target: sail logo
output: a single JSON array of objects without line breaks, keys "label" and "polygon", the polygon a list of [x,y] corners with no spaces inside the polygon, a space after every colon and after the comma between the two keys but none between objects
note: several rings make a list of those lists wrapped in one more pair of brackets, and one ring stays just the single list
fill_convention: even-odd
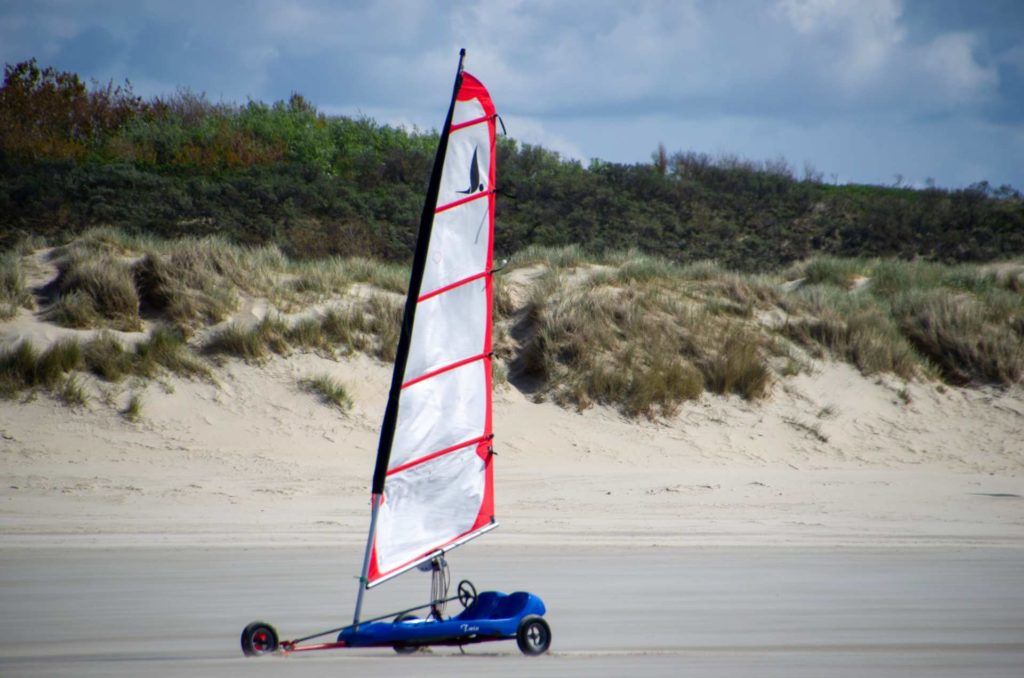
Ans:
[{"label": "sail logo", "polygon": [[474,151],[471,163],[469,181],[469,187],[465,190],[456,191],[458,193],[467,195],[484,190],[484,185],[480,180],[480,172],[478,162],[478,147],[474,147]]}]

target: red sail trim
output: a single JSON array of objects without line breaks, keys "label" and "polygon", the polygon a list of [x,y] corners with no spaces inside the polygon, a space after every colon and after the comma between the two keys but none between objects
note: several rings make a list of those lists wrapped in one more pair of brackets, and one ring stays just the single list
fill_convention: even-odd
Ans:
[{"label": "red sail trim", "polygon": [[490,189],[488,190],[479,192],[465,198],[460,199],[436,208],[435,211],[435,215],[483,197],[489,196],[494,194],[494,189]]},{"label": "red sail trim", "polygon": [[469,357],[455,362],[424,374],[409,380],[402,384],[401,388],[404,389],[415,384],[438,375],[468,364],[474,362],[484,359],[491,354],[488,352]]},{"label": "red sail trim", "polygon": [[478,273],[436,289],[420,296],[417,301],[419,303],[451,290],[487,276],[489,272],[486,271]]},{"label": "red sail trim", "polygon": [[451,125],[450,130],[452,132],[488,121],[494,118],[495,114],[487,115],[474,119]]},{"label": "red sail trim", "polygon": [[474,438],[454,445],[413,460],[392,469],[387,472],[387,476],[393,475],[450,453],[455,452],[488,439],[487,435]]}]

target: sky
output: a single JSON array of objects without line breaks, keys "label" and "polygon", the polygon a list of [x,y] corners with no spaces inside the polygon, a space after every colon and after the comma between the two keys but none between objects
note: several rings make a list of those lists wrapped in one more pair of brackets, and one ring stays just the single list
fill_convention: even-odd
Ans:
[{"label": "sky", "polygon": [[443,122],[460,47],[467,48],[466,69],[486,84],[511,136],[583,161],[649,162],[656,147],[759,161],[785,159],[799,177],[809,170],[832,182],[961,187],[983,180],[1024,190],[1024,2],[1017,0],[547,0],[454,1],[436,0],[129,0],[0,0],[0,56],[7,65],[30,59],[104,83],[130,81],[136,93],[148,98],[187,88],[217,102],[278,101],[298,92],[327,114],[368,115],[383,123],[434,130]]}]

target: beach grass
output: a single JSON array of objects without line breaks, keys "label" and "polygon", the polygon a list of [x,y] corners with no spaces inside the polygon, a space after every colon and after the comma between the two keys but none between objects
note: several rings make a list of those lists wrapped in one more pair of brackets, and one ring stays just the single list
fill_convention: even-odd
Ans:
[{"label": "beach grass", "polygon": [[57,390],[55,395],[61,402],[70,407],[83,407],[88,404],[89,398],[78,376],[73,374],[64,379]]},{"label": "beach grass", "polygon": [[141,395],[133,392],[130,396],[124,408],[119,412],[123,418],[131,422],[138,422],[142,417],[142,413],[143,401]]},{"label": "beach grass", "polygon": [[[887,259],[817,257],[772,273],[737,273],[713,261],[681,263],[631,250],[592,256],[576,245],[557,248],[529,247],[512,256],[506,270],[494,278],[494,379],[564,406],[584,409],[598,404],[616,408],[628,417],[671,417],[687,402],[709,393],[755,400],[770,397],[775,382],[809,371],[812,358],[848,361],[866,375],[893,374],[904,380],[937,379],[955,385],[1014,384],[1024,381],[1024,264],[954,265]],[[55,392],[78,370],[115,383],[129,376],[153,378],[164,372],[212,380],[211,358],[233,357],[258,364],[274,356],[309,350],[334,360],[360,352],[388,363],[395,359],[409,269],[364,258],[292,262],[274,247],[248,248],[210,237],[161,240],[100,227],[51,251],[58,277],[40,294],[51,299],[42,317],[89,334],[63,339],[40,351],[24,341],[0,353],[0,391],[7,395],[40,387]],[[31,303],[18,257],[32,253],[11,250],[0,259],[0,312]],[[268,309],[258,322],[231,321],[241,301]],[[126,339],[108,330],[137,331],[150,327],[146,337]]]},{"label": "beach grass", "polygon": [[46,310],[47,319],[59,325],[72,328],[107,328],[130,332],[142,330],[142,322],[139,313],[139,297],[135,287],[130,264],[120,259],[105,255],[91,257],[79,250],[71,250],[57,260],[58,276],[53,284],[56,289],[56,298]]},{"label": "beach grass", "polygon": [[21,264],[21,254],[16,251],[0,253],[0,321],[9,319],[14,317],[20,308],[30,308],[32,304],[32,295],[26,287],[24,274]]},{"label": "beach grass", "polygon": [[306,390],[318,396],[320,400],[326,404],[331,405],[344,412],[352,407],[352,400],[344,384],[327,374],[320,374],[300,380],[300,385]]}]

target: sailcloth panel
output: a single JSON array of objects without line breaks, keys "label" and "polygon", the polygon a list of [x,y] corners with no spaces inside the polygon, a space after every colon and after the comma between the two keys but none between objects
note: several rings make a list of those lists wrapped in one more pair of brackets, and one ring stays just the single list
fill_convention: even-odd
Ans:
[{"label": "sailcloth panel", "polygon": [[424,295],[486,270],[490,243],[489,231],[490,199],[482,198],[440,213],[435,216],[421,291]]},{"label": "sailcloth panel", "polygon": [[495,163],[495,113],[488,92],[474,77],[464,72],[456,95],[433,220],[398,403],[398,411],[377,522],[367,583],[406,569],[419,560],[489,525],[494,520],[491,439],[491,310],[493,294],[492,270]]},{"label": "sailcloth panel", "polygon": [[[408,381],[468,358],[480,355],[484,346],[487,317],[487,287],[485,279],[479,279],[424,300],[419,303],[416,313],[417,332],[416,339],[411,345],[405,376]],[[460,323],[446,322],[451,317],[459,317]],[[400,408],[399,421],[402,422]]]},{"label": "sailcloth panel", "polygon": [[485,380],[485,369],[489,367],[484,360],[469,363],[403,389],[390,464],[390,469],[396,469],[414,460],[480,437],[484,435],[488,401],[481,385]]},{"label": "sailcloth panel", "polygon": [[476,454],[476,445],[432,460],[395,475],[388,479],[378,519],[377,553],[379,569],[384,572],[392,570],[428,551],[454,540],[473,528],[484,496],[486,475],[484,461]]}]

